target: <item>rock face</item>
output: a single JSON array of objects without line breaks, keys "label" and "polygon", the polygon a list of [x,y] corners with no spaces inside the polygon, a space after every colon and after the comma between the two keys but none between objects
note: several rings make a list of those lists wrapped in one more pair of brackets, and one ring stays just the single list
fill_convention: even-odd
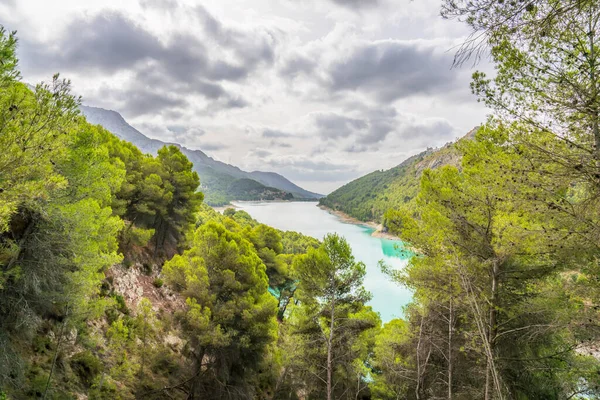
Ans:
[{"label": "rock face", "polygon": [[161,311],[171,312],[184,309],[185,305],[185,300],[165,286],[156,287],[154,283],[159,276],[156,272],[157,268],[150,268],[150,273],[147,272],[149,268],[145,267],[140,263],[137,263],[128,268],[122,265],[115,265],[107,274],[108,279],[112,282],[112,287],[114,291],[122,296],[128,307],[135,309],[142,298],[147,298],[152,302],[154,311]]}]

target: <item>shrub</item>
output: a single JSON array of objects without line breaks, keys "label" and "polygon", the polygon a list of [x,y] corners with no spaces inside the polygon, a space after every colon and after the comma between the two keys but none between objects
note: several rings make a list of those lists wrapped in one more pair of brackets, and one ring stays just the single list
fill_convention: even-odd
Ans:
[{"label": "shrub", "polygon": [[128,308],[122,295],[118,294],[117,294],[112,297],[114,298],[116,302],[117,308],[120,312],[124,314],[129,315],[130,312]]},{"label": "shrub", "polygon": [[89,388],[92,384],[95,378],[101,371],[102,365],[99,359],[94,356],[90,351],[86,351],[75,354],[71,359],[70,364],[72,370],[79,378],[84,385]]},{"label": "shrub", "polygon": [[157,277],[157,278],[154,279],[153,284],[156,288],[161,288],[164,284],[163,280]]},{"label": "shrub", "polygon": [[143,266],[142,270],[145,275],[150,275],[152,272],[152,267],[151,265],[147,263],[143,263],[142,268]]}]

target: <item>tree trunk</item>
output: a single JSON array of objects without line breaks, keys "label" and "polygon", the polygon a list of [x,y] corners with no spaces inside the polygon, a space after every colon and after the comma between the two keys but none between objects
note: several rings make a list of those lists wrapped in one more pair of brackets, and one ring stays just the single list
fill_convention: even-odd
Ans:
[{"label": "tree trunk", "polygon": [[589,60],[591,88],[591,97],[590,101],[592,110],[592,128],[595,146],[594,152],[596,161],[600,161],[600,131],[598,97],[598,89],[596,79],[595,47],[595,30],[594,15],[590,15],[588,23],[589,25],[588,32],[590,43],[590,53]]},{"label": "tree trunk", "polygon": [[64,334],[64,330],[66,326],[69,312],[69,307],[67,305],[63,323],[61,327],[52,363],[50,372],[46,383],[45,390],[42,398],[46,400],[55,367]]},{"label": "tree trunk", "polygon": [[330,328],[329,337],[327,341],[327,400],[332,400],[332,374],[333,366],[332,347],[332,343],[334,335],[334,321],[335,301],[336,300],[332,299],[330,319]]},{"label": "tree trunk", "polygon": [[448,400],[452,400],[452,391],[453,369],[452,349],[453,339],[453,326],[454,320],[453,299],[454,298],[450,297],[449,306],[449,316],[448,321],[449,319],[448,332],[448,372]]},{"label": "tree trunk", "polygon": [[415,396],[417,400],[420,400],[421,382],[421,373],[422,375],[421,368],[420,355],[422,335],[422,330],[424,321],[424,317],[422,315],[419,330],[419,336],[417,344],[416,355],[416,362],[417,372],[415,392]]},{"label": "tree trunk", "polygon": [[490,379],[492,364],[492,360],[489,358],[493,356],[494,348],[494,344],[497,332],[497,303],[498,281],[499,270],[498,261],[494,259],[492,270],[491,299],[489,314],[488,340],[490,351],[486,368],[485,400],[490,400],[490,389],[491,379]]}]

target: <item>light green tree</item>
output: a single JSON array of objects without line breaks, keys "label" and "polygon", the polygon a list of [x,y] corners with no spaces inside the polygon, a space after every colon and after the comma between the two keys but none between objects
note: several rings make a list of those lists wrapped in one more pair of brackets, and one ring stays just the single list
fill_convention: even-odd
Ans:
[{"label": "light green tree", "polygon": [[294,323],[297,334],[303,343],[301,364],[311,378],[310,383],[305,389],[310,393],[311,397],[320,396],[329,400],[339,396],[343,393],[347,395],[349,387],[365,377],[353,369],[354,361],[364,355],[364,349],[360,345],[360,340],[369,330],[379,326],[379,317],[369,308],[364,305],[370,298],[370,294],[362,286],[366,268],[363,263],[355,261],[350,247],[345,239],[335,234],[325,236],[322,246],[316,249],[309,249],[306,255],[298,257],[294,266],[299,285],[296,295],[302,306],[293,311],[298,314]]}]

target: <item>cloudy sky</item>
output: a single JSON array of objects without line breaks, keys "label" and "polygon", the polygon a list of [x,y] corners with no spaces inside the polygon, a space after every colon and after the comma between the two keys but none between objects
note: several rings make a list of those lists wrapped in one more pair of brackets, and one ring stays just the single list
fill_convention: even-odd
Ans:
[{"label": "cloudy sky", "polygon": [[394,166],[427,147],[436,147],[461,136],[485,119],[486,111],[469,92],[472,65],[450,69],[455,48],[469,33],[467,27],[456,21],[447,21],[439,17],[440,0],[96,0],[0,0],[0,23],[10,30],[18,30],[20,63],[24,80],[31,83],[49,79],[55,71],[72,80],[75,92],[83,96],[84,104],[117,110],[135,127],[148,136],[202,150],[211,156],[247,170],[277,171],[309,190],[326,193],[365,173]]}]

